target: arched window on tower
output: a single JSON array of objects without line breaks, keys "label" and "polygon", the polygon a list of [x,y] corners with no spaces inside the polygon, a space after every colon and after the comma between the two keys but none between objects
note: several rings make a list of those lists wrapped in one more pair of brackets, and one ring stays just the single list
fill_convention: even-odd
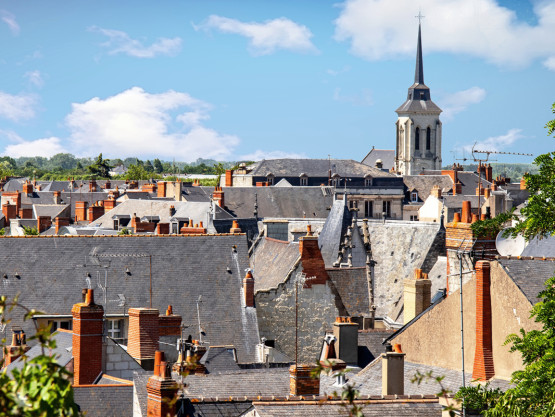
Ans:
[{"label": "arched window on tower", "polygon": [[417,127],[415,131],[415,150],[419,150],[420,133],[420,129]]},{"label": "arched window on tower", "polygon": [[431,129],[432,128],[428,127],[426,133],[426,150],[430,150],[431,148]]}]

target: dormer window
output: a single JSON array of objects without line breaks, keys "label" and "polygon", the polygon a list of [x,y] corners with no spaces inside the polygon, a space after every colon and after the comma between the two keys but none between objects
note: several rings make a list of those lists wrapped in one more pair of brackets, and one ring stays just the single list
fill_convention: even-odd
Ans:
[{"label": "dormer window", "polygon": [[415,203],[418,202],[418,192],[416,191],[412,191],[411,194],[411,202]]},{"label": "dormer window", "polygon": [[268,173],[266,177],[266,181],[268,182],[268,185],[274,185],[274,181],[275,177],[272,173]]},{"label": "dormer window", "polygon": [[331,184],[332,186],[337,187],[340,185],[341,177],[336,173],[332,175]]},{"label": "dormer window", "polygon": [[300,176],[300,186],[308,186],[308,176],[304,173],[303,172]]},{"label": "dormer window", "polygon": [[365,187],[370,187],[372,184],[372,178],[368,173],[364,178],[364,183]]}]

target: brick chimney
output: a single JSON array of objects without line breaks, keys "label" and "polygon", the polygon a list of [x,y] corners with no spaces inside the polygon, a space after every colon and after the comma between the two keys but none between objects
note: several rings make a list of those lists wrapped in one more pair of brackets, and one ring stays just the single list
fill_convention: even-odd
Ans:
[{"label": "brick chimney", "polygon": [[93,179],[89,181],[89,192],[96,192],[97,190],[97,185],[96,180]]},{"label": "brick chimney", "polygon": [[175,206],[173,205],[171,205],[169,209],[169,216],[172,217],[175,215],[176,211]]},{"label": "brick chimney", "polygon": [[337,355],[337,358],[342,360],[349,365],[357,365],[358,361],[358,329],[359,325],[353,321],[351,317],[337,317],[333,325],[333,333],[337,341],[335,346]]},{"label": "brick chimney", "polygon": [[157,197],[166,197],[167,186],[167,182],[162,181],[158,181],[157,184]]},{"label": "brick chimney", "polygon": [[86,221],[87,219],[87,212],[88,202],[84,201],[76,201],[75,206],[75,221],[77,222],[82,221]]},{"label": "brick chimney", "polygon": [[[524,177],[525,176],[523,176],[520,181],[520,189],[523,190],[527,189],[526,185],[526,181]],[[527,175],[528,174],[527,172],[523,175]]]},{"label": "brick chimney", "polygon": [[495,375],[492,348],[492,318],[490,288],[490,263],[487,261],[478,261],[476,264],[476,345],[472,378],[474,379],[489,380]]},{"label": "brick chimney", "polygon": [[431,280],[429,280],[427,274],[423,273],[421,269],[415,269],[414,279],[407,278],[404,282],[404,324],[409,323],[414,318],[420,314],[430,306],[431,302]]},{"label": "brick chimney", "polygon": [[488,182],[492,182],[493,178],[492,172],[493,170],[491,164],[487,164],[486,167],[486,179]]},{"label": "brick chimney", "polygon": [[431,195],[438,199],[440,199],[442,195],[442,193],[441,188],[436,184],[431,190]]},{"label": "brick chimney", "polygon": [[19,217],[22,219],[32,219],[33,217],[33,208],[31,207],[21,207],[19,211]]},{"label": "brick chimney", "polygon": [[402,353],[401,346],[402,345],[396,344],[393,350],[390,344],[386,346],[386,353],[381,354],[382,362],[382,395],[404,395],[404,361],[405,353]]},{"label": "brick chimney", "polygon": [[55,220],[55,234],[58,235],[61,227],[69,226],[70,222],[68,218],[64,218],[56,217]]},{"label": "brick chimney", "polygon": [[141,190],[141,191],[151,193],[157,193],[157,188],[156,184],[152,183],[146,183],[142,185]]},{"label": "brick chimney", "polygon": [[487,189],[486,187],[483,194],[485,199],[489,199],[491,191],[489,187]]},{"label": "brick chimney", "polygon": [[159,222],[156,226],[156,234],[159,235],[165,235],[170,234],[170,224],[166,222]]},{"label": "brick chimney", "polygon": [[51,218],[50,216],[39,216],[37,219],[37,230],[39,234],[42,233],[51,227],[52,223]]},{"label": "brick chimney", "polygon": [[316,366],[311,364],[299,364],[290,366],[289,370],[290,376],[290,395],[298,396],[319,395],[320,389],[320,381],[319,377],[313,377],[312,373],[316,368]]},{"label": "brick chimney", "polygon": [[116,207],[117,203],[116,199],[112,198],[110,198],[106,200],[103,200],[104,214]]},{"label": "brick chimney", "polygon": [[471,223],[471,202],[466,200],[462,202],[461,222],[464,223]]},{"label": "brick chimney", "polygon": [[26,345],[26,334],[22,331],[14,331],[12,335],[12,341],[11,345],[4,347],[3,358],[4,360],[3,367],[6,367],[15,361],[24,353],[28,351],[30,347]]},{"label": "brick chimney", "polygon": [[222,189],[222,187],[216,186],[214,191],[213,194],[213,198],[214,200],[218,205],[219,206],[223,208],[224,206],[224,193]]},{"label": "brick chimney", "polygon": [[228,187],[232,187],[233,185],[233,170],[229,169],[225,171],[225,186]]},{"label": "brick chimney", "polygon": [[61,204],[61,192],[59,191],[55,191],[54,190],[53,195],[54,204]]},{"label": "brick chimney", "polygon": [[254,307],[254,279],[252,274],[250,270],[249,270],[243,280],[243,286],[245,301],[245,306],[248,307]]},{"label": "brick chimney", "polygon": [[29,181],[25,181],[23,184],[22,188],[22,192],[28,196],[32,195],[34,190],[33,183]]},{"label": "brick chimney", "polygon": [[232,226],[230,229],[230,233],[235,234],[237,234],[242,233],[241,229],[239,226],[238,222],[235,220],[233,220],[232,225]]},{"label": "brick chimney", "polygon": [[453,195],[458,195],[462,194],[462,184],[458,179],[456,183],[454,183],[453,190]]},{"label": "brick chimney", "polygon": [[104,215],[105,210],[103,205],[103,201],[99,201],[88,208],[88,222],[92,222]]},{"label": "brick chimney", "polygon": [[107,180],[106,180],[105,184],[104,189],[111,189],[111,183],[109,179]]},{"label": "brick chimney", "polygon": [[72,351],[74,359],[74,385],[79,385],[92,384],[102,371],[103,317],[104,313],[103,306],[94,304],[94,291],[88,288],[85,301],[74,305],[72,309],[73,321],[73,346]]},{"label": "brick chimney", "polygon": [[119,189],[117,185],[116,188],[112,190],[109,191],[108,196],[111,199],[117,199],[120,195]]},{"label": "brick chimney", "polygon": [[128,312],[129,316],[128,345],[128,353],[146,370],[152,370],[154,365],[154,355],[159,347],[159,310],[152,308],[130,308]]},{"label": "brick chimney", "polygon": [[171,305],[169,305],[166,311],[166,315],[159,315],[159,337],[166,336],[181,336],[181,325],[182,317],[179,315],[173,314],[173,310]]},{"label": "brick chimney", "polygon": [[12,203],[11,205],[9,200],[4,204],[2,206],[2,212],[5,218],[6,223],[9,224],[10,219],[15,219],[17,216],[17,206],[13,204]]},{"label": "brick chimney", "polygon": [[164,359],[164,353],[160,351],[155,351],[155,362],[153,363],[154,371],[154,375],[149,378],[147,385],[147,417],[164,417],[176,415],[176,403],[175,399],[178,391],[178,386],[175,381],[171,378],[171,371],[169,365]]},{"label": "brick chimney", "polygon": [[307,235],[303,236],[299,238],[299,249],[301,256],[301,262],[303,273],[305,273],[307,278],[304,285],[306,289],[315,284],[325,284],[328,279],[328,275],[325,269],[325,264],[318,245],[318,238],[314,236],[311,230],[311,225],[307,225]]}]

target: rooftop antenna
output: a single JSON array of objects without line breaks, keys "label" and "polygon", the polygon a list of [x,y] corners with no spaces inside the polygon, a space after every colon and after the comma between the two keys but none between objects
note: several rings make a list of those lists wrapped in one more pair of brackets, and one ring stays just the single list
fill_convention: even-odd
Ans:
[{"label": "rooftop antenna", "polygon": [[198,324],[199,338],[199,342],[202,346],[203,341],[202,338],[202,333],[203,331],[201,326],[200,313],[200,308],[199,306],[202,301],[202,295],[199,295],[196,305],[197,305],[197,312]]}]

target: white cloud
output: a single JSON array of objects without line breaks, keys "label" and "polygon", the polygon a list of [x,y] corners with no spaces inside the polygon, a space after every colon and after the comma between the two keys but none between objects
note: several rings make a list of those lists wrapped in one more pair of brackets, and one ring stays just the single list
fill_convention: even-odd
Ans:
[{"label": "white cloud", "polygon": [[20,143],[8,145],[3,152],[3,154],[14,158],[25,156],[31,157],[35,156],[50,157],[58,153],[67,152],[61,144],[61,140],[56,137],[51,137],[49,138],[44,138],[31,141],[21,141]]},{"label": "white cloud", "polygon": [[328,69],[326,71],[327,74],[332,76],[336,76],[350,71],[350,66],[344,66],[344,67],[338,70]]},{"label": "white cloud", "polygon": [[227,159],[239,143],[239,138],[233,135],[225,135],[202,125],[201,122],[209,118],[208,111],[211,106],[184,93],[173,91],[151,95],[137,86],[116,95],[104,99],[94,98],[84,103],[73,103],[71,112],[66,118],[66,123],[71,132],[69,140],[74,154],[93,155],[101,152],[109,156],[133,155],[150,157],[154,154],[167,159],[175,158],[180,160],[191,161],[200,157],[218,159]]},{"label": "white cloud", "polygon": [[544,64],[545,67],[553,71],[555,71],[555,56],[552,56],[545,60],[543,64]]},{"label": "white cloud", "polygon": [[371,91],[367,89],[363,89],[360,94],[354,93],[356,94],[344,94],[341,88],[337,88],[334,90],[333,99],[339,102],[349,103],[356,106],[370,106],[374,104],[373,101]]},{"label": "white cloud", "polygon": [[294,153],[276,150],[277,151],[269,151],[257,150],[252,153],[240,156],[240,160],[258,161],[264,159],[268,160],[269,159],[274,159],[295,158],[306,158],[305,154]]},{"label": "white cloud", "polygon": [[7,24],[9,28],[13,35],[18,35],[20,32],[20,28],[18,24],[15,19],[15,16],[11,13],[5,10],[0,10],[0,18],[3,22]]},{"label": "white cloud", "polygon": [[35,116],[35,106],[37,102],[37,99],[35,95],[27,94],[23,94],[13,95],[0,91],[0,117],[2,117],[14,121],[18,121],[30,119]]},{"label": "white cloud", "polygon": [[443,117],[446,119],[451,119],[454,115],[467,109],[470,105],[479,103],[485,99],[486,91],[479,87],[472,87],[472,88],[454,93],[443,97],[438,101],[443,111]]},{"label": "white cloud", "polygon": [[371,60],[376,60],[399,56],[410,56],[415,54],[417,22],[413,19],[418,7],[425,11],[426,18],[422,26],[424,51],[429,52],[443,52],[472,55],[482,58],[497,65],[517,67],[529,65],[532,61],[548,59],[547,66],[552,69],[553,61],[549,58],[555,56],[555,1],[542,1],[534,2],[534,9],[538,22],[535,26],[518,20],[515,12],[499,5],[496,0],[421,0],[416,6],[413,0],[346,0],[342,5],[341,13],[335,22],[336,26],[335,36],[337,40],[350,42],[352,53]]},{"label": "white cloud", "polygon": [[181,38],[177,37],[173,38],[160,38],[149,46],[145,46],[141,41],[131,38],[127,33],[118,30],[106,29],[93,26],[89,30],[106,36],[110,39],[100,45],[107,48],[110,55],[125,54],[133,57],[144,58],[152,58],[158,55],[165,55],[174,56],[180,51],[182,42]]},{"label": "white cloud", "polygon": [[29,82],[37,87],[41,88],[44,84],[44,80],[43,80],[41,72],[39,70],[35,70],[33,71],[29,71],[24,74],[24,76]]},{"label": "white cloud", "polygon": [[486,138],[486,139],[479,141],[475,145],[466,145],[461,148],[467,153],[471,153],[473,146],[475,150],[492,151],[506,151],[507,147],[511,145],[518,140],[525,137],[522,134],[522,129],[513,128],[509,130],[506,134],[498,136]]},{"label": "white cloud", "polygon": [[262,23],[251,22],[247,23],[233,19],[215,15],[211,15],[206,22],[195,28],[208,29],[214,28],[224,33],[228,33],[237,34],[250,39],[249,48],[251,52],[256,55],[267,55],[281,49],[297,52],[318,52],[310,39],[314,35],[306,26],[298,24],[284,17],[266,21]]}]

